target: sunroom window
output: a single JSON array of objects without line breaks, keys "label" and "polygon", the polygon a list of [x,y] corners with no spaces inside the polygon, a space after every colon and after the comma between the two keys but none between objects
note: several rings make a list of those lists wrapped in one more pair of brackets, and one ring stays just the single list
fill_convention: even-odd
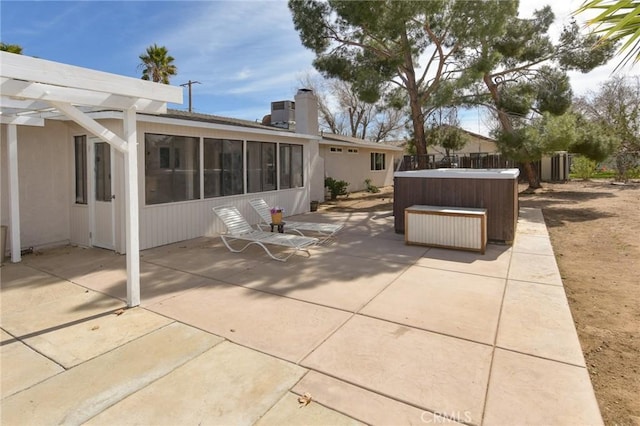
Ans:
[{"label": "sunroom window", "polygon": [[276,190],[276,143],[270,143],[249,141],[247,144],[247,192],[251,193]]},{"label": "sunroom window", "polygon": [[157,204],[199,199],[200,193],[199,138],[193,137],[154,134],[145,134],[145,194],[146,204]]},{"label": "sunroom window", "polygon": [[304,183],[303,180],[303,147],[300,145],[284,144],[280,144],[280,188],[283,189],[302,187]]},{"label": "sunroom window", "polygon": [[204,138],[204,197],[207,198],[234,195],[244,193],[243,178],[243,142],[239,140],[218,139]]}]

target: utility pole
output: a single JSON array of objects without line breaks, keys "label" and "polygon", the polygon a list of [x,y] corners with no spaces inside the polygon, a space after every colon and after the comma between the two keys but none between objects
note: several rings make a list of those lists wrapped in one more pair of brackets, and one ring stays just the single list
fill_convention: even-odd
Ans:
[{"label": "utility pole", "polygon": [[181,84],[180,86],[185,87],[183,86],[188,86],[188,94],[189,104],[188,111],[191,112],[192,112],[192,85],[195,84],[201,84],[201,83],[197,81],[193,81],[189,80],[188,83]]}]

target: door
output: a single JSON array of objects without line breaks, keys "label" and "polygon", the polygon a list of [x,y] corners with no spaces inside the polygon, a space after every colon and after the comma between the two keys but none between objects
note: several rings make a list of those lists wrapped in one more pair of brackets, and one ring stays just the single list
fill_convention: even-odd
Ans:
[{"label": "door", "polygon": [[94,246],[113,250],[115,248],[114,219],[114,209],[112,179],[112,148],[108,143],[103,142],[96,138],[90,138],[89,149],[90,149],[89,162],[89,170],[93,170],[91,177],[90,216],[91,214],[91,245]]}]

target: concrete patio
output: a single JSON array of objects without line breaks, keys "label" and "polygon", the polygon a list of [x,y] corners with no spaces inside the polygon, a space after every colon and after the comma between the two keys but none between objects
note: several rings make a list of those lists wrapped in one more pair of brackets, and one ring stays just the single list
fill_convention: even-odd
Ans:
[{"label": "concrete patio", "polygon": [[[346,223],[335,242],[312,250],[311,258],[295,255],[285,263],[270,260],[257,246],[239,254],[230,253],[217,238],[201,238],[141,252],[142,306],[125,310],[125,258],[105,250],[62,247],[26,256],[21,264],[5,264],[1,270],[2,385],[1,424],[115,424],[174,425],[219,424],[302,425],[459,423],[477,425],[551,424],[590,425],[602,422],[541,211],[522,208],[514,246],[489,245],[486,254],[404,245],[403,236],[394,233],[391,213],[313,213],[303,219]],[[298,396],[309,393],[313,402],[299,409]]]}]

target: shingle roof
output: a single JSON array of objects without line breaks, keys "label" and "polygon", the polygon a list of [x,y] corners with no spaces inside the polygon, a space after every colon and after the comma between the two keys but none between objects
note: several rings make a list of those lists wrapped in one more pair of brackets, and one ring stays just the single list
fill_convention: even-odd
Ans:
[{"label": "shingle roof", "polygon": [[291,130],[273,126],[268,126],[258,122],[214,115],[194,112],[182,111],[183,110],[168,109],[166,114],[161,114],[164,117],[205,122],[220,124],[254,128],[265,130],[280,131],[278,132],[287,131],[291,131]]}]

